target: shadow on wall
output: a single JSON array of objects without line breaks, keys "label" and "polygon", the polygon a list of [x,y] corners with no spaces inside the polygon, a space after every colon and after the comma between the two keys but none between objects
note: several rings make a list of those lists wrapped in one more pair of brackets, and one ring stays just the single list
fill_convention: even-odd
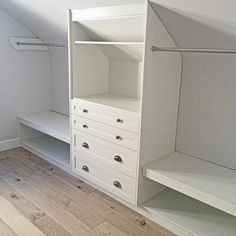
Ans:
[{"label": "shadow on wall", "polygon": [[[231,168],[236,169],[236,161],[235,157],[236,149],[236,108],[236,54],[203,54],[183,53],[183,69],[177,133],[176,150],[187,154]],[[186,15],[182,12],[177,12],[172,9],[168,9],[156,4],[152,4],[155,10],[179,47],[226,48],[231,48],[236,49],[236,36],[210,26],[208,22],[196,18],[196,16],[191,17]]]},{"label": "shadow on wall", "polygon": [[170,9],[154,3],[152,5],[157,14],[165,25],[167,29],[174,39],[179,47],[207,47],[232,48],[236,48],[236,35],[230,35],[230,33],[219,29],[210,25],[216,24],[216,22],[210,24],[210,19],[206,19],[195,16],[191,16],[186,12]]}]

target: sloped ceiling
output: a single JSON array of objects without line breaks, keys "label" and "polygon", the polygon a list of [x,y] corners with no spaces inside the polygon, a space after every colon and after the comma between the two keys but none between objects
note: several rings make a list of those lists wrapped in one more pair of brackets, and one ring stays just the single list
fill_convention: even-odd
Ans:
[{"label": "sloped ceiling", "polygon": [[[67,40],[67,11],[70,7],[72,9],[112,5],[116,5],[134,3],[140,3],[146,0],[0,0],[0,7],[13,16],[44,41],[61,43],[65,43]],[[215,28],[228,34],[236,36],[236,0],[158,0],[153,0],[157,3],[180,14],[197,20],[204,24]]]},{"label": "sloped ceiling", "polygon": [[67,15],[68,9],[76,9],[83,8],[100,6],[115,5],[145,2],[142,0],[0,0],[0,7],[6,11],[29,29],[36,35],[43,40],[48,42],[55,43],[66,43],[67,39]]}]

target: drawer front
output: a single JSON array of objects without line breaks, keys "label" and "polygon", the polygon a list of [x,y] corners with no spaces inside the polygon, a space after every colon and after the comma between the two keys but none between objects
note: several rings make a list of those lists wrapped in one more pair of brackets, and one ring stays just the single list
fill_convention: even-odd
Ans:
[{"label": "drawer front", "polygon": [[95,161],[102,163],[118,171],[131,177],[136,178],[138,157],[138,153],[111,143],[104,140],[84,133],[74,129],[72,131],[72,149],[82,155],[86,155],[87,156]]},{"label": "drawer front", "polygon": [[90,181],[100,187],[101,187],[124,200],[131,203],[131,204],[135,204],[136,181],[133,179],[120,173],[113,170],[112,171],[108,168],[105,168],[105,166],[93,161],[85,156],[77,153],[73,152],[74,163],[74,167],[73,169],[75,173]]},{"label": "drawer front", "polygon": [[116,109],[111,107],[107,107],[99,104],[89,102],[82,100],[72,100],[72,113],[83,117],[86,118],[106,124],[135,133],[139,133],[139,114],[137,114],[123,110]]},{"label": "drawer front", "polygon": [[72,128],[73,128],[91,135],[97,137],[98,137],[121,146],[137,151],[138,147],[138,135],[133,133],[129,132],[119,129],[94,121],[81,117],[74,115],[72,115]]}]

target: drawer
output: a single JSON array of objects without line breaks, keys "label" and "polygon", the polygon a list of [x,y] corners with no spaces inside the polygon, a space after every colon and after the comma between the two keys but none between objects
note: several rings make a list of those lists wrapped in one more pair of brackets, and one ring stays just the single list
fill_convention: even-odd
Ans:
[{"label": "drawer", "polygon": [[118,171],[131,177],[136,178],[138,158],[138,153],[133,151],[114,144],[106,141],[102,139],[95,137],[73,129],[72,132],[72,145],[73,151],[77,151],[79,155],[85,155],[91,159],[98,162],[102,163]]},{"label": "drawer", "polygon": [[81,99],[76,99],[78,100],[72,100],[72,108],[71,106],[72,113],[92,120],[96,121],[122,129],[132,132],[137,133],[139,133],[139,114],[106,106],[95,103],[88,102]]},{"label": "drawer", "polygon": [[96,137],[98,137],[108,141],[127,148],[137,151],[138,147],[138,135],[134,133],[129,132],[110,126],[94,121],[78,116],[74,115],[72,115],[72,116],[72,128],[78,130]]},{"label": "drawer", "polygon": [[99,163],[95,162],[83,155],[74,152],[72,153],[74,160],[73,167],[73,171],[77,174],[81,176],[89,181],[111,193],[124,200],[132,204],[135,204],[136,188],[136,181],[133,179],[120,173],[110,169]]}]

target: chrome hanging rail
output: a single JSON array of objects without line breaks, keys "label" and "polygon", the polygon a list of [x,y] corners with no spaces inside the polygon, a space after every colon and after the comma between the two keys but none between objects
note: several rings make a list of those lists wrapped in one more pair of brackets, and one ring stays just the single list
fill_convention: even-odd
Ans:
[{"label": "chrome hanging rail", "polygon": [[39,46],[54,47],[68,47],[68,45],[64,44],[57,44],[43,43],[28,43],[20,42],[16,42],[17,45],[33,46]]},{"label": "chrome hanging rail", "polygon": [[236,49],[226,49],[208,48],[182,48],[166,47],[162,47],[152,46],[151,49],[152,52],[159,52],[157,51],[164,52],[177,52],[194,53],[223,53],[236,54]]}]

